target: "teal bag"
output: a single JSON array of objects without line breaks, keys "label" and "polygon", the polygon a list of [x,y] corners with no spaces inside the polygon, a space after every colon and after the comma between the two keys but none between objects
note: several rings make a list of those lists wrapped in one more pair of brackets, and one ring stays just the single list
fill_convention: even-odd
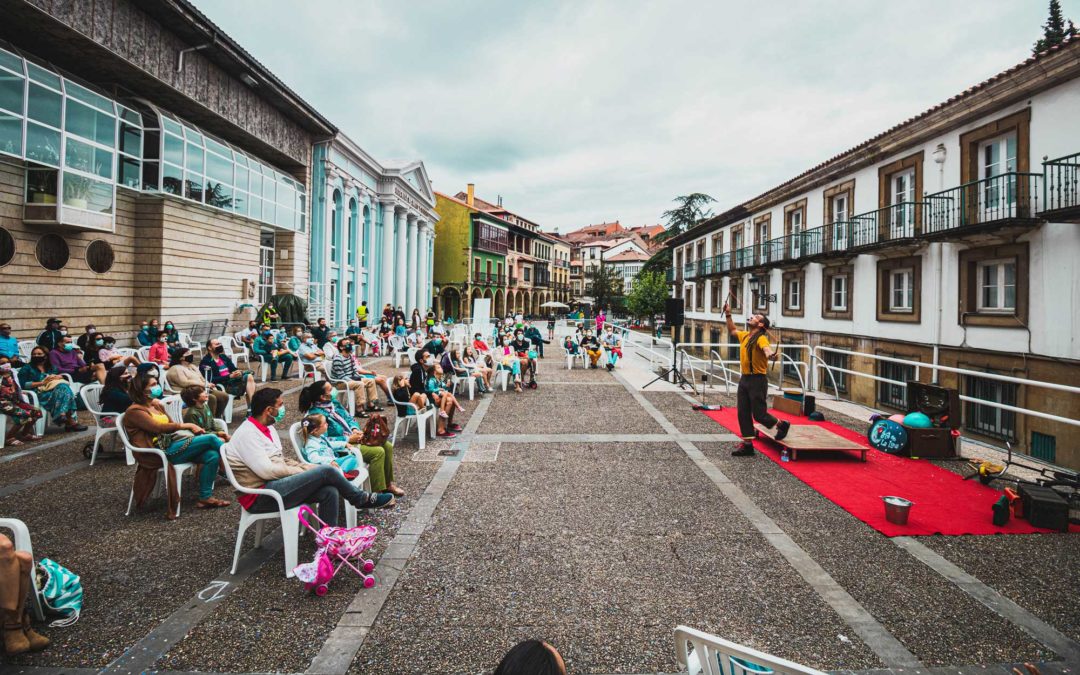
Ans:
[{"label": "teal bag", "polygon": [[46,607],[53,612],[59,614],[63,617],[49,624],[50,627],[63,627],[72,625],[77,622],[81,613],[83,594],[80,577],[61,565],[49,559],[43,559],[37,564],[44,579],[39,586],[41,598]]}]

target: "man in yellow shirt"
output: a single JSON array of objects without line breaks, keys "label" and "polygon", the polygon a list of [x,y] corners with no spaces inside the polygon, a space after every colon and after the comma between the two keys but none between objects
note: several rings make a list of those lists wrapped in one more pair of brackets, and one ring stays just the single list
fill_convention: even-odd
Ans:
[{"label": "man in yellow shirt", "polygon": [[753,424],[755,420],[769,428],[779,425],[775,438],[781,441],[787,434],[791,423],[779,420],[768,412],[767,400],[768,384],[767,376],[769,360],[777,358],[777,354],[771,347],[766,332],[771,325],[767,316],[760,314],[753,315],[747,320],[748,331],[739,331],[733,320],[729,306],[726,302],[723,309],[726,319],[728,332],[737,339],[740,345],[740,365],[741,375],[737,391],[737,407],[740,432],[743,443],[739,449],[732,451],[732,456],[749,456],[754,454],[752,443],[757,434]]}]

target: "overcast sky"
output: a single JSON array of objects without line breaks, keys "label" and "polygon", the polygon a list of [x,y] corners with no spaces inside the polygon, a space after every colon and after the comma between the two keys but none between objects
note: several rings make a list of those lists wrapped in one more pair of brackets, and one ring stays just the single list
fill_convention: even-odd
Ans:
[{"label": "overcast sky", "polygon": [[[194,0],[208,16],[355,141],[379,159],[422,158],[437,190],[452,194],[474,181],[479,196],[492,201],[502,194],[506,207],[550,229],[565,231],[591,223],[619,220],[626,226],[658,222],[676,195],[702,191],[715,197],[720,212],[1027,58],[1048,10],[1044,0],[821,0],[815,1],[755,0],[690,2],[494,0]],[[1080,0],[1063,0],[1064,14],[1080,23]]]}]

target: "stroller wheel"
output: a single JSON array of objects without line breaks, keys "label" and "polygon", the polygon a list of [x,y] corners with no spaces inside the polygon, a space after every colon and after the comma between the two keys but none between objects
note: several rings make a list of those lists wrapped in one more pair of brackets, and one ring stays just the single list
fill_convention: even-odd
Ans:
[{"label": "stroller wheel", "polygon": [[89,459],[92,457],[93,451],[93,444],[94,443],[90,442],[83,446],[82,451],[84,458]]},{"label": "stroller wheel", "polygon": [[328,586],[325,584],[321,584],[315,587],[315,594],[320,597],[325,596],[328,592]]},{"label": "stroller wheel", "polygon": [[375,584],[375,578],[372,576],[365,576],[363,579],[363,588],[372,588]]},{"label": "stroller wheel", "polygon": [[375,563],[371,560],[363,560],[362,570],[366,573],[370,573],[375,568]]}]

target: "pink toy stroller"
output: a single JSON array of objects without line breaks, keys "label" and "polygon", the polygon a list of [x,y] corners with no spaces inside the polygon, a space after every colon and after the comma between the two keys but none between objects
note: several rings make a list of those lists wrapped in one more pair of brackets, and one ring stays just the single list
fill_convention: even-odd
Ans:
[{"label": "pink toy stroller", "polygon": [[[299,509],[298,516],[300,522],[314,533],[318,548],[312,562],[299,565],[294,570],[296,577],[303,582],[308,590],[313,590],[317,596],[324,596],[328,591],[329,582],[343,566],[347,566],[360,576],[364,588],[374,587],[375,578],[367,573],[374,569],[374,561],[362,557],[361,553],[371,547],[377,534],[377,528],[373,526],[360,526],[352,528],[331,527],[319,518],[309,506],[304,505]],[[317,528],[309,523],[308,516],[314,519],[321,527]],[[353,564],[354,559],[360,566]]]}]

